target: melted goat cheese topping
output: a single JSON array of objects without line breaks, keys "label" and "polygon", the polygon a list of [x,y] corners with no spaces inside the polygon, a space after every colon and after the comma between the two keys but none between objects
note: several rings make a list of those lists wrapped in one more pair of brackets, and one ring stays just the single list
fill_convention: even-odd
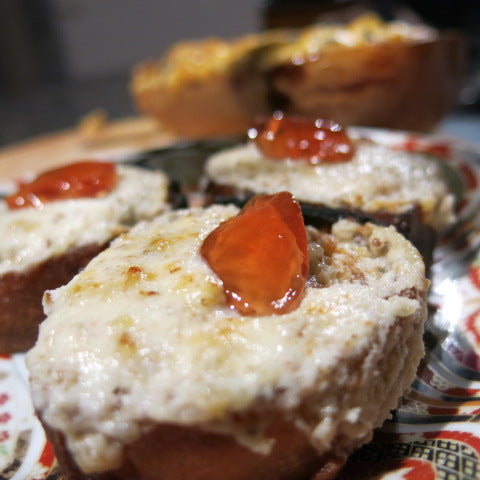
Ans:
[{"label": "melted goat cheese topping", "polygon": [[[204,238],[223,221],[239,212],[234,206],[214,206],[204,210],[194,209],[166,213],[149,222],[143,222],[118,238],[67,285],[45,294],[44,305],[48,317],[41,326],[38,344],[26,355],[35,406],[50,426],[64,433],[74,458],[85,472],[102,471],[121,464],[122,446],[139,438],[146,424],[167,422],[226,432],[256,451],[266,451],[265,439],[249,439],[246,427],[231,421],[232,414],[254,408],[257,402],[270,402],[280,409],[293,409],[314,391],[328,399],[320,407],[327,422],[307,426],[319,451],[328,447],[340,422],[354,422],[361,409],[342,408],[336,394],[349,379],[348,366],[352,359],[366,351],[378,354],[375,338],[381,345],[396,317],[407,317],[422,308],[418,299],[399,294],[409,289],[425,290],[424,266],[416,249],[393,229],[342,221],[333,226],[332,234],[337,244],[331,259],[334,277],[322,288],[308,288],[299,309],[287,314],[258,317],[243,317],[227,306],[221,282],[199,254],[199,248]],[[373,420],[368,420],[347,433],[360,437],[370,430]]]},{"label": "melted goat cheese topping", "polygon": [[272,160],[264,157],[253,143],[232,148],[214,155],[207,161],[206,170],[208,177],[217,183],[256,193],[270,194],[285,190],[295,195],[299,201],[341,208],[349,207],[367,212],[386,211],[394,213],[402,213],[417,205],[421,207],[425,222],[436,229],[441,229],[454,222],[454,196],[449,190],[441,169],[437,162],[423,155],[393,150],[383,145],[360,142],[353,159],[347,162],[327,163],[315,166],[299,160]]},{"label": "melted goat cheese topping", "polygon": [[27,208],[16,210],[9,210],[5,202],[0,202],[0,275],[10,271],[23,271],[53,256],[63,254],[71,249],[90,244],[103,244],[140,220],[152,218],[166,209],[168,198],[168,179],[163,173],[146,171],[134,167],[118,166],[118,181],[114,189],[102,198],[84,198],[49,202],[41,209]]}]

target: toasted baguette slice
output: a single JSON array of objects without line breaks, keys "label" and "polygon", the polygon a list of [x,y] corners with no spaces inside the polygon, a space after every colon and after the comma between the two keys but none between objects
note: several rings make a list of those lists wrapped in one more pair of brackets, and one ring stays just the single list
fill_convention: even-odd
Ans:
[{"label": "toasted baguette slice", "polygon": [[45,290],[53,289],[65,284],[97,254],[108,246],[109,242],[132,225],[143,219],[150,218],[170,208],[169,181],[163,173],[146,171],[135,167],[117,166],[119,179],[114,189],[101,198],[85,198],[57,201],[46,204],[42,209],[28,208],[17,210],[9,210],[5,201],[0,201],[0,236],[2,240],[0,247],[0,352],[7,353],[26,351],[34,345],[38,335],[38,326],[44,318],[42,299]]},{"label": "toasted baguette slice", "polygon": [[131,83],[132,96],[140,112],[157,120],[163,129],[185,137],[194,138],[244,133],[254,121],[277,110],[314,117],[331,118],[345,125],[361,125],[429,132],[455,104],[462,77],[465,49],[460,36],[452,32],[439,32],[424,25],[414,25],[399,21],[384,22],[374,15],[365,15],[348,24],[319,24],[296,30],[272,30],[231,40],[211,39],[176,43],[161,59],[143,62],[134,68]]},{"label": "toasted baguette slice", "polygon": [[371,438],[373,428],[381,425],[411,382],[423,351],[422,337],[428,284],[419,252],[395,229],[343,220],[323,231],[307,226],[309,271],[305,295],[296,311],[281,315],[243,316],[228,306],[220,280],[198,252],[204,238],[219,224],[239,212],[233,205],[169,212],[130,230],[88,264],[69,284],[45,295],[44,304],[48,317],[42,325],[39,340],[27,356],[35,408],[53,444],[65,479],[130,479],[261,480],[310,478],[318,472],[331,479],[351,451]]}]

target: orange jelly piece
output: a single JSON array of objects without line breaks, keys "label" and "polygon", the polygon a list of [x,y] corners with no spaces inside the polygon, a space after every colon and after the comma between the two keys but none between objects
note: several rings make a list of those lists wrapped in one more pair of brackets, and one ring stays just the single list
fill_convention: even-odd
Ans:
[{"label": "orange jelly piece", "polygon": [[290,193],[283,192],[273,195],[260,195],[252,198],[238,215],[220,224],[204,241],[201,247],[201,254],[223,282],[223,286],[229,305],[244,315],[266,315],[287,313],[296,309],[300,303],[304,291],[308,268],[308,261],[306,233],[300,206]]},{"label": "orange jelly piece", "polygon": [[341,162],[350,160],[354,153],[354,147],[351,140],[340,125],[332,120],[318,119],[314,120],[296,116],[288,117],[277,111],[273,116],[260,127],[250,131],[249,136],[254,139],[261,152],[266,156],[272,159],[283,159],[287,158],[304,160],[314,165],[327,162]]},{"label": "orange jelly piece", "polygon": [[117,181],[116,166],[110,162],[82,161],[43,173],[30,183],[22,185],[16,193],[5,198],[9,209],[16,209],[28,207],[42,208],[44,204],[52,201],[88,197],[99,197],[105,195],[112,190]]}]

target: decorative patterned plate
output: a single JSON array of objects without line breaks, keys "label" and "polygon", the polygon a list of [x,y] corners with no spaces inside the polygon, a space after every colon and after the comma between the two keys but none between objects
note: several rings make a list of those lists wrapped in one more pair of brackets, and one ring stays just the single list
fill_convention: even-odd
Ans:
[{"label": "decorative patterned plate", "polygon": [[[416,379],[389,421],[376,432],[372,441],[353,454],[339,476],[340,480],[436,480],[472,480],[480,478],[480,216],[478,212],[480,205],[480,154],[453,141],[441,141],[433,137],[407,135],[403,133],[368,129],[355,129],[357,134],[390,144],[396,148],[429,153],[441,158],[447,167],[446,174],[459,171],[460,175],[452,174],[452,185],[459,189],[458,177],[463,185],[463,199],[459,207],[459,221],[442,239],[435,253],[430,296],[430,313],[425,334],[427,353],[418,370]],[[30,400],[23,354],[10,356],[0,355],[0,480],[60,480],[52,450],[34,413]],[[232,141],[191,143],[138,154],[133,161],[151,168],[161,167],[186,185],[192,202],[196,199],[191,187],[196,183],[204,157]]]}]

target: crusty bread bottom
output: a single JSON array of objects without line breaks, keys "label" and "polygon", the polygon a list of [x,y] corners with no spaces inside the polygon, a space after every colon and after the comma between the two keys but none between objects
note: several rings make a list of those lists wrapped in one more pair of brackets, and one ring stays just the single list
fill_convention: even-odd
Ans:
[{"label": "crusty bread bottom", "polygon": [[177,480],[181,479],[200,480],[303,480],[313,478],[316,473],[322,472],[318,479],[324,480],[333,479],[345,461],[335,456],[320,458],[303,433],[293,426],[291,422],[279,420],[268,429],[268,436],[277,440],[270,455],[257,454],[238,444],[234,438],[227,435],[205,432],[197,428],[190,428],[172,425],[160,425],[145,435],[138,441],[125,449],[125,461],[120,469],[88,475],[81,472],[75,464],[65,445],[62,434],[47,429],[49,438],[53,444],[64,480]]},{"label": "crusty bread bottom", "polygon": [[42,304],[43,291],[57,288],[67,283],[81,269],[85,267],[90,260],[104,249],[106,245],[91,244],[73,249],[64,254],[53,257],[23,272],[9,272],[0,276],[0,353],[12,353],[26,351],[35,344],[38,334],[38,327],[45,317]]}]

